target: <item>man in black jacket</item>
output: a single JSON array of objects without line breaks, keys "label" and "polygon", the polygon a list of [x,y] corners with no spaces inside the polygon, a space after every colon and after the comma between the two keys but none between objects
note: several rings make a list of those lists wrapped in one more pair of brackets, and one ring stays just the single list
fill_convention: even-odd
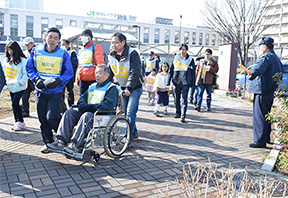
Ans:
[{"label": "man in black jacket", "polygon": [[[169,78],[167,86],[168,84],[169,86],[172,78],[176,110],[176,113],[175,118],[181,118],[180,122],[184,123],[185,122],[187,107],[187,99],[188,95],[189,87],[193,87],[195,84],[195,70],[194,59],[190,56],[188,54],[188,46],[184,43],[180,45],[179,52],[175,57],[174,60],[170,68],[169,69]],[[182,101],[182,104],[180,104],[180,101]]]},{"label": "man in black jacket", "polygon": [[[138,138],[137,128],[135,123],[136,121],[136,116],[138,109],[140,97],[142,93],[142,79],[141,64],[140,57],[137,51],[129,47],[126,42],[126,37],[121,33],[115,33],[112,37],[111,45],[110,49],[111,49],[108,59],[109,60],[108,64],[112,71],[114,75],[116,80],[120,85],[123,92],[121,96],[122,106],[126,117],[130,124],[131,128],[131,140]],[[122,142],[130,141],[124,138]]]}]

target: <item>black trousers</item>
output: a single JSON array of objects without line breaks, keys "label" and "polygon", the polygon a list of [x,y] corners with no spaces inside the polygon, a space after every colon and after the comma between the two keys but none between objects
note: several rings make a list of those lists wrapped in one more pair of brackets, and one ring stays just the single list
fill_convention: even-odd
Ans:
[{"label": "black trousers", "polygon": [[[68,82],[70,83],[67,83],[65,87],[66,87],[68,95],[68,104],[70,108],[73,104],[74,106],[74,90],[73,92],[74,83],[72,82]],[[63,102],[65,98],[65,89],[64,87],[63,94]]]},{"label": "black trousers", "polygon": [[44,144],[51,143],[53,142],[53,135],[52,130],[57,131],[59,123],[61,118],[60,113],[60,107],[62,99],[62,92],[53,94],[44,94],[36,91],[35,95],[35,99],[37,110],[38,117],[39,119],[42,138]]},{"label": "black trousers", "polygon": [[28,85],[26,90],[23,92],[22,101],[21,108],[23,113],[28,113],[29,115],[29,109],[30,105],[29,104],[29,100],[31,92],[33,92],[35,90],[33,82],[29,79],[28,81]]}]

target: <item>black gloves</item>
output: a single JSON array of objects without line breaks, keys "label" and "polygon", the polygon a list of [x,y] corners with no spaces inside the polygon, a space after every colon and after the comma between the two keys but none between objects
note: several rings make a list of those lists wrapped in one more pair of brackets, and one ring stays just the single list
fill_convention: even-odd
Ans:
[{"label": "black gloves", "polygon": [[252,73],[250,77],[249,78],[250,81],[254,80],[256,77],[256,75]]},{"label": "black gloves", "polygon": [[53,89],[57,87],[61,82],[62,81],[58,78],[54,78],[56,79],[52,82],[46,85],[47,88],[49,89]]},{"label": "black gloves", "polygon": [[35,84],[37,89],[42,90],[42,91],[46,89],[45,85],[44,84],[44,80],[39,77],[38,76],[35,80]]}]

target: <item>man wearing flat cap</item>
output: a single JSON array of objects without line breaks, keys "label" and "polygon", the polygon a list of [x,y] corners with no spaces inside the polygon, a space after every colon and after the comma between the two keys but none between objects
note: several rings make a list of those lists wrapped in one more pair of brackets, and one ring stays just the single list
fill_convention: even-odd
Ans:
[{"label": "man wearing flat cap", "polygon": [[97,65],[105,64],[103,53],[103,50],[101,46],[93,41],[93,35],[91,30],[89,29],[85,29],[82,33],[80,37],[81,42],[82,41],[84,48],[79,51],[79,55],[78,60],[79,60],[79,64],[76,76],[76,81],[78,85],[79,87],[80,85],[80,95],[84,94],[85,92],[92,83],[96,82],[95,75],[95,70]]},{"label": "man wearing flat cap", "polygon": [[[30,109],[29,111],[30,106],[29,102],[30,94],[31,92],[35,91],[33,82],[29,79],[27,88],[24,92],[22,98],[22,102],[21,106],[23,117],[29,117],[30,115]],[[29,37],[26,37],[23,41],[23,42],[25,45],[27,50],[23,51],[28,60],[30,56],[30,54],[32,50],[35,46],[35,44],[33,38]]]},{"label": "man wearing flat cap", "polygon": [[253,124],[254,142],[248,145],[252,148],[266,148],[266,143],[270,143],[271,124],[266,119],[265,115],[270,112],[273,102],[274,97],[274,93],[278,86],[277,82],[281,81],[283,72],[282,63],[273,50],[274,46],[274,42],[273,38],[269,37],[264,37],[260,42],[260,49],[263,54],[253,67],[251,76],[249,77],[250,83],[250,92],[254,93],[253,108]]}]

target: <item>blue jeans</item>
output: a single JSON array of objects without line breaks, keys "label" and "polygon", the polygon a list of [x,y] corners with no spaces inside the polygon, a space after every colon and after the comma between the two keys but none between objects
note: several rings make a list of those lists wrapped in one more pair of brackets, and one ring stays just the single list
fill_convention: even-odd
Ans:
[{"label": "blue jeans", "polygon": [[136,124],[136,115],[138,110],[139,102],[142,92],[142,87],[137,89],[136,89],[131,92],[130,96],[125,96],[121,95],[121,96],[123,111],[130,125],[131,129],[131,138],[138,136]]},{"label": "blue jeans", "polygon": [[202,101],[203,99],[203,94],[206,89],[207,95],[206,101],[207,103],[207,108],[211,108],[212,94],[212,84],[205,84],[204,85],[203,80],[201,80],[199,85],[198,88],[197,105],[197,107],[201,108]]},{"label": "blue jeans", "polygon": [[[190,86],[189,91],[190,89],[189,96],[189,100],[191,100],[197,103],[197,100],[198,90],[197,86],[195,86],[191,88]],[[194,96],[195,93],[195,98]]]},{"label": "blue jeans", "polygon": [[[175,101],[176,109],[176,114],[181,116],[181,118],[185,118],[186,117],[187,107],[187,101],[189,88],[188,84],[184,85],[183,85],[181,81],[180,84],[176,86],[174,85],[173,85]],[[180,102],[181,100],[181,104],[180,106]]]},{"label": "blue jeans", "polygon": [[15,122],[24,122],[22,112],[21,107],[19,103],[22,96],[24,92],[25,91],[22,91],[14,93],[10,92],[11,99],[13,112],[14,116]]},{"label": "blue jeans", "polygon": [[38,116],[40,124],[41,133],[44,144],[51,143],[53,142],[53,136],[52,129],[56,132],[57,132],[58,126],[61,119],[60,112],[60,107],[62,99],[62,92],[54,94],[44,94],[36,91],[35,96],[35,100],[37,111]]}]

